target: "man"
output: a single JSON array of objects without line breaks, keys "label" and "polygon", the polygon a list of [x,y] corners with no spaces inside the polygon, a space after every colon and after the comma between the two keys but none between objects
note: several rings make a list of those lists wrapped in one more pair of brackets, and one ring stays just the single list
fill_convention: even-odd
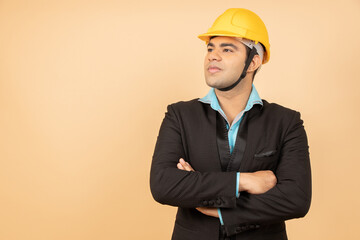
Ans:
[{"label": "man", "polygon": [[208,32],[199,36],[207,45],[208,50],[204,65],[206,83],[212,88],[204,98],[169,105],[158,136],[151,168],[150,185],[154,199],[161,203],[178,207],[172,240],[208,240],[227,239],[276,240],[287,239],[284,220],[305,216],[309,209],[311,198],[311,177],[307,138],[299,113],[276,104],[270,103],[260,98],[253,84],[254,77],[261,65],[269,61],[270,49],[267,31],[263,22],[255,13],[245,9],[228,9],[215,22]]}]

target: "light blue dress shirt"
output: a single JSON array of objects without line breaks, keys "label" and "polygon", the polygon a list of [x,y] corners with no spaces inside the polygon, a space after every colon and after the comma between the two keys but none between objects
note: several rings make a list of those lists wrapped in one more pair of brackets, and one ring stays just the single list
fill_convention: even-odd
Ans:
[{"label": "light blue dress shirt", "polygon": [[[238,114],[233,121],[231,125],[226,116],[221,108],[216,95],[214,88],[211,89],[206,96],[198,100],[206,104],[210,104],[211,108],[220,113],[222,117],[226,120],[226,126],[228,130],[228,139],[230,151],[231,154],[235,145],[236,138],[239,127],[245,112],[249,111],[255,104],[264,105],[254,85],[252,85],[252,90],[246,105],[245,109]],[[236,185],[236,195],[237,199],[240,196],[239,187],[240,172],[237,172]],[[221,213],[220,208],[218,208],[218,212],[221,225],[224,225]]]}]

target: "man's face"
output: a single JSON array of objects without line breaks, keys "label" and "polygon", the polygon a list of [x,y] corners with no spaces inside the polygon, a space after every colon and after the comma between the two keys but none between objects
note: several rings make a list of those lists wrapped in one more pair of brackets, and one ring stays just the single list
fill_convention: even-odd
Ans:
[{"label": "man's face", "polygon": [[207,53],[205,57],[204,65],[205,77],[207,85],[214,88],[224,88],[229,86],[236,82],[240,76],[243,70],[245,64],[246,56],[246,47],[240,41],[233,37],[226,37],[220,36],[211,39],[208,44],[207,49],[208,49]]}]

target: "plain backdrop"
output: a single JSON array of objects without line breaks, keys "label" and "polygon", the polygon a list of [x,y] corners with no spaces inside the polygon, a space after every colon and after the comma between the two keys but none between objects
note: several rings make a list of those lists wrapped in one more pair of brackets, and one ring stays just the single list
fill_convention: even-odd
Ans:
[{"label": "plain backdrop", "polygon": [[290,240],[315,240],[360,239],[359,224],[360,212],[359,173],[359,105],[360,0],[327,1],[301,0],[288,1],[282,0],[173,1],[157,0],[150,1],[70,0],[55,1],[35,0],[0,0],[0,240],[64,240],[170,239],[175,218],[176,208],[159,204],[153,200],[149,186],[150,165],[159,128],[168,104],[205,96],[208,91],[203,74],[203,61],[206,50],[205,44],[197,38],[198,34],[206,32],[216,18],[229,7],[247,8],[258,14],[266,24],[270,36],[271,58],[255,78],[255,84],[261,97],[301,112],[309,140],[313,182],[313,197],[310,211],[306,217],[286,222]]}]

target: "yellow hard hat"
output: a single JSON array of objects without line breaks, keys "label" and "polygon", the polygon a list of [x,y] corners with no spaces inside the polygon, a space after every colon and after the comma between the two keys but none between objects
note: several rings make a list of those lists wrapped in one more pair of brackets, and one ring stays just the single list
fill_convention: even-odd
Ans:
[{"label": "yellow hard hat", "polygon": [[217,18],[212,26],[207,33],[202,34],[198,36],[199,38],[207,43],[209,42],[210,37],[215,36],[219,36],[238,37],[248,39],[254,41],[256,45],[259,41],[265,48],[265,52],[263,60],[263,64],[269,61],[270,55],[270,47],[268,33],[265,25],[258,15],[251,11],[246,9],[240,8],[232,8],[227,10],[221,15]]}]

